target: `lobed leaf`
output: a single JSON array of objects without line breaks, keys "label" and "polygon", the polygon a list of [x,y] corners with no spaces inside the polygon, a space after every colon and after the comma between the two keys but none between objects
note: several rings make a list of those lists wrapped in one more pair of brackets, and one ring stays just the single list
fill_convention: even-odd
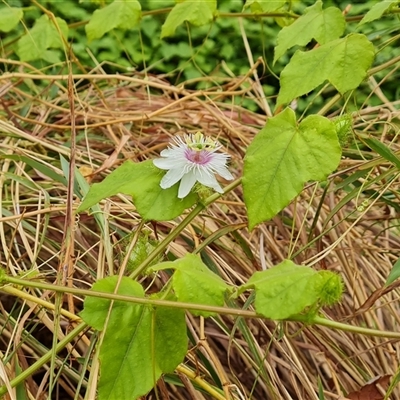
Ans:
[{"label": "lobed leaf", "polygon": [[306,46],[313,38],[321,45],[338,38],[343,34],[346,24],[346,22],[340,10],[334,6],[323,10],[321,1],[317,1],[314,5],[306,9],[304,14],[289,26],[285,27],[278,33],[277,40],[277,45],[275,49],[274,63],[289,49],[295,45]]},{"label": "lobed leaf", "polygon": [[324,117],[316,115],[311,115],[305,119],[297,126],[294,111],[288,108],[276,116],[269,119],[266,125],[256,136],[248,148],[244,161],[243,187],[244,199],[247,209],[250,229],[254,228],[257,224],[272,218],[290,202],[302,189],[305,182],[312,180],[323,180],[338,166],[341,156],[341,150],[336,133],[335,126],[331,121]]},{"label": "lobed leaf", "polygon": [[[183,302],[216,306],[223,306],[226,293],[229,287],[220,277],[208,269],[206,265],[202,262],[200,257],[192,254],[187,254],[182,258],[172,262],[164,262],[152,267],[149,271],[155,271],[159,270],[172,269],[176,270],[172,279],[174,291],[179,301]],[[191,311],[195,315],[201,315],[206,317],[216,315],[215,313],[200,311]]]},{"label": "lobed leaf", "polygon": [[327,80],[341,93],[357,88],[366,76],[367,72],[373,61],[374,57],[374,48],[372,43],[367,39],[365,35],[357,34],[350,34],[344,38],[338,39],[327,43],[308,52],[296,51],[290,62],[282,71],[280,80],[281,88],[278,97],[277,104],[285,104],[297,97],[306,94]]},{"label": "lobed leaf", "polygon": [[89,41],[101,38],[106,33],[115,28],[127,29],[131,29],[137,26],[141,18],[141,4],[136,0],[115,0],[115,1],[103,8],[95,11],[85,29]]},{"label": "lobed leaf", "polygon": [[55,20],[58,26],[59,30],[57,28],[47,15],[42,15],[35,23],[32,29],[19,40],[17,44],[17,53],[21,61],[30,61],[40,59],[44,59],[53,62],[59,61],[57,54],[48,50],[51,48],[64,48],[64,41],[66,41],[68,36],[68,24],[62,19],[57,17]]},{"label": "lobed leaf", "polygon": [[[109,308],[111,304],[111,300],[105,298],[91,297],[86,297],[84,304],[84,308],[80,314],[81,318],[92,327],[98,330],[103,330],[106,320]],[[142,287],[139,283],[128,278],[122,278],[117,293],[122,295],[126,295],[138,297],[144,297],[144,291]],[[114,293],[118,279],[117,275],[97,281],[92,287],[92,290],[107,293]],[[123,318],[123,314],[126,307],[132,304],[120,301],[113,301],[113,313]],[[143,306],[134,304],[133,306],[141,308]]]},{"label": "lobed leaf", "polygon": [[[100,350],[101,369],[99,387],[99,400],[118,400],[122,399],[134,400],[146,394],[156,383],[162,373],[173,372],[177,365],[182,362],[187,350],[187,343],[185,317],[184,311],[180,310],[158,308],[154,310],[150,307],[121,301],[114,301],[110,312],[111,301],[106,299],[87,297],[84,303],[84,309],[81,313],[82,318],[90,325],[97,329],[102,330],[107,320],[106,329]],[[140,297],[145,296],[142,287],[136,282],[124,276],[121,280],[117,293]],[[119,277],[113,276],[99,281],[93,285],[93,290],[114,293]]]},{"label": "lobed leaf", "polygon": [[321,279],[318,273],[309,267],[296,265],[291,260],[286,260],[276,266],[268,270],[254,273],[247,283],[241,286],[241,290],[254,289],[256,294],[255,301],[255,308],[258,313],[268,318],[278,320],[286,319],[293,315],[298,314],[304,311],[306,307],[311,306],[317,303],[319,298],[319,290],[321,286]]},{"label": "lobed leaf", "polygon": [[162,27],[161,38],[167,37],[173,35],[177,27],[184,23],[186,21],[196,26],[201,26],[207,24],[213,20],[217,5],[216,0],[199,0],[193,1],[189,0],[185,0],[177,4],[176,4],[168,15],[165,22]]},{"label": "lobed leaf", "polygon": [[162,189],[159,184],[162,177],[162,172],[154,166],[151,160],[139,163],[135,163],[129,160],[109,174],[101,183],[93,184],[76,212],[81,212],[93,206],[103,199],[110,197],[119,193],[131,195],[138,212],[146,220],[164,221],[170,220],[182,214],[184,210],[192,206],[197,200],[196,194],[192,193],[183,199],[178,199],[178,194],[179,182],[170,188],[166,189]]}]

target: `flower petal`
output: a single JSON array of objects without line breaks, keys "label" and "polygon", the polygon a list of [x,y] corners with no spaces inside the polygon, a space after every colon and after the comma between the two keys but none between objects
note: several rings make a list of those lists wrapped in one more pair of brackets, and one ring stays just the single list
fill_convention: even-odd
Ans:
[{"label": "flower petal", "polygon": [[184,158],[172,157],[168,157],[166,158],[158,158],[153,160],[153,164],[157,167],[161,169],[183,168],[188,164],[188,161]]},{"label": "flower petal", "polygon": [[209,187],[220,193],[224,193],[221,187],[212,173],[204,172],[206,171],[200,172],[196,172],[196,178],[199,182],[205,186]]},{"label": "flower petal", "polygon": [[180,180],[184,174],[184,170],[181,168],[175,168],[171,169],[165,174],[160,183],[161,188],[164,189],[170,188],[172,186]]},{"label": "flower petal", "polygon": [[187,196],[193,187],[196,182],[196,177],[194,173],[190,171],[183,176],[179,187],[178,198],[183,198]]},{"label": "flower petal", "polygon": [[176,166],[176,160],[174,160],[170,158],[158,158],[153,160],[153,164],[158,168],[165,170],[168,170]]},{"label": "flower petal", "polygon": [[178,147],[174,147],[172,148],[168,148],[161,151],[160,155],[163,157],[182,157],[184,154],[184,149]]},{"label": "flower petal", "polygon": [[219,174],[222,177],[227,180],[233,180],[234,178],[232,174],[229,171],[226,166],[222,166],[222,167],[215,168],[215,172]]}]

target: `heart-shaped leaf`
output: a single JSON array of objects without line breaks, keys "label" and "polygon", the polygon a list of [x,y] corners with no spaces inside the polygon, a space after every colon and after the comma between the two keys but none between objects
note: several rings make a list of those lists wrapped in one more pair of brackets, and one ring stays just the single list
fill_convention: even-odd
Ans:
[{"label": "heart-shaped leaf", "polygon": [[284,104],[288,103],[297,97],[306,94],[314,89],[327,80],[341,93],[357,88],[365,77],[373,61],[375,52],[373,44],[369,41],[365,35],[357,34],[351,34],[343,38],[334,40],[322,45],[308,52],[297,51],[283,70],[280,77],[281,90],[280,90],[277,102],[279,104]]},{"label": "heart-shaped leaf", "polygon": [[293,315],[301,313],[307,307],[317,303],[319,296],[319,290],[321,286],[321,277],[311,267],[295,265],[291,260],[286,260],[271,269],[254,273],[247,283],[241,286],[240,291],[247,289],[254,289],[256,293],[255,302],[255,308],[258,313],[268,318],[273,319],[280,320],[288,318]]},{"label": "heart-shaped leaf", "polygon": [[290,202],[302,189],[305,182],[312,180],[322,180],[338,166],[341,156],[341,150],[334,124],[329,120],[321,116],[313,115],[306,118],[297,126],[294,111],[290,109],[286,109],[275,117],[270,118],[265,126],[257,135],[248,148],[245,156],[243,182],[244,198],[248,213],[250,230],[259,223],[272,218]]},{"label": "heart-shaped leaf", "polygon": [[[84,309],[80,314],[86,323],[99,330],[103,330],[106,320],[107,324],[99,355],[101,363],[100,380],[98,389],[99,393],[99,400],[135,400],[144,395],[154,386],[162,373],[172,373],[177,365],[182,362],[187,350],[187,342],[185,316],[184,310],[159,308],[154,309],[147,306],[121,301],[114,301],[110,312],[111,301],[105,298],[89,297],[85,298]],[[128,278],[122,277],[117,293],[139,297],[144,297],[144,293],[140,284]],[[93,290],[110,293],[114,293],[119,276],[112,276],[99,281],[93,285]]]}]

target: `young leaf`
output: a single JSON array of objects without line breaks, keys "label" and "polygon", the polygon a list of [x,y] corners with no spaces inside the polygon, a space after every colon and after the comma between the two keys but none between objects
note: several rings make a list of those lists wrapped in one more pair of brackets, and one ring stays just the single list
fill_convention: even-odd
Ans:
[{"label": "young leaf", "polygon": [[319,270],[318,273],[320,277],[319,285],[318,289],[319,303],[322,306],[331,306],[337,303],[341,300],[343,292],[344,285],[340,275],[328,270]]},{"label": "young leaf", "polygon": [[240,291],[254,289],[256,294],[255,303],[255,308],[258,313],[268,318],[278,320],[286,319],[295,314],[301,313],[306,307],[311,306],[317,303],[319,296],[318,290],[320,287],[320,277],[316,271],[309,267],[296,265],[291,260],[286,260],[278,265],[268,270],[254,273],[247,283],[241,286]]},{"label": "young leaf", "polygon": [[364,24],[375,20],[381,18],[384,13],[391,8],[393,8],[399,4],[400,2],[399,0],[383,0],[385,1],[381,1],[373,6],[362,19],[359,23],[359,26]]},{"label": "young leaf", "polygon": [[[200,257],[192,254],[188,254],[182,258],[172,262],[164,262],[150,268],[149,271],[155,271],[159,270],[172,269],[176,270],[173,276],[173,287],[176,295],[179,301],[184,302],[208,305],[217,306],[224,306],[224,297],[229,287],[220,277],[208,269],[206,265],[202,262]],[[216,315],[215,313],[200,311],[191,311],[195,315],[201,315],[206,317]]]},{"label": "young leaf", "polygon": [[323,180],[339,165],[341,154],[341,149],[337,137],[334,124],[329,120],[321,116],[312,115],[304,119],[297,127],[294,110],[288,108],[276,116],[269,119],[266,125],[257,135],[248,148],[244,161],[243,187],[245,203],[248,211],[249,227],[251,229],[258,224],[273,217],[291,201],[302,189],[304,183],[310,180]]},{"label": "young leaf", "polygon": [[344,17],[340,10],[334,6],[323,10],[321,1],[317,1],[314,5],[306,9],[304,14],[292,24],[282,29],[279,33],[277,39],[277,45],[275,49],[274,63],[289,49],[295,45],[306,46],[313,38],[321,45],[338,38],[343,34],[346,24]]},{"label": "young leaf", "polygon": [[394,281],[400,277],[400,257],[393,266],[392,270],[391,270],[387,279],[385,283],[385,286],[387,286],[394,282]]},{"label": "young leaf", "polygon": [[196,200],[196,194],[192,193],[183,199],[177,199],[179,183],[167,189],[160,188],[160,181],[162,177],[162,172],[154,166],[151,160],[139,163],[135,163],[129,160],[109,174],[101,183],[93,184],[76,212],[81,212],[91,207],[96,204],[101,200],[120,193],[132,195],[133,201],[140,215],[146,220],[150,220],[161,221],[170,220],[182,214],[184,210],[192,206]]},{"label": "young leaf", "polygon": [[309,92],[327,80],[342,94],[349,90],[357,88],[366,76],[367,72],[373,61],[374,57],[374,48],[371,42],[367,39],[365,35],[357,34],[350,34],[344,38],[338,39],[327,43],[308,52],[296,51],[290,62],[282,71],[280,80],[281,88],[278,97],[277,103],[281,105],[290,102],[295,98],[303,95]]},{"label": "young leaf", "polygon": [[16,27],[23,16],[23,12],[22,8],[10,7],[6,6],[4,7],[0,7],[0,31],[5,32],[9,32],[15,27]]},{"label": "young leaf", "polygon": [[278,10],[284,6],[287,2],[287,0],[266,1],[254,0],[247,0],[244,6],[245,9],[249,7],[250,7],[252,13],[256,14],[261,13],[265,13],[272,12]]},{"label": "young leaf", "polygon": [[[82,318],[90,325],[101,331],[107,319],[107,325],[99,356],[101,363],[99,390],[99,399],[116,400],[124,399],[134,400],[147,393],[155,384],[162,373],[172,372],[183,359],[186,353],[187,345],[185,315],[183,310],[155,309],[141,305],[119,301],[113,302],[112,309],[108,318],[111,301],[106,299],[87,297],[84,304],[84,309],[81,313]],[[136,282],[123,276],[117,293],[143,297],[143,288]],[[93,290],[114,293],[118,278],[114,276],[101,280],[93,285]]]},{"label": "young leaf", "polygon": [[52,54],[48,52],[48,48],[63,48],[64,44],[64,40],[66,40],[68,36],[68,24],[62,19],[57,17],[55,19],[60,31],[60,33],[53,22],[49,19],[47,15],[42,15],[35,23],[32,29],[17,42],[17,53],[21,61],[30,61],[40,59],[46,59]]},{"label": "young leaf", "polygon": [[115,0],[115,1],[103,8],[95,11],[85,29],[89,41],[100,38],[106,33],[117,27],[124,29],[132,29],[139,23],[141,16],[141,6],[138,0]]},{"label": "young leaf", "polygon": [[186,21],[196,26],[202,26],[212,21],[216,10],[216,0],[198,0],[194,1],[188,0],[184,0],[184,1],[177,3],[168,15],[165,22],[162,27],[161,38],[172,36],[179,25]]}]

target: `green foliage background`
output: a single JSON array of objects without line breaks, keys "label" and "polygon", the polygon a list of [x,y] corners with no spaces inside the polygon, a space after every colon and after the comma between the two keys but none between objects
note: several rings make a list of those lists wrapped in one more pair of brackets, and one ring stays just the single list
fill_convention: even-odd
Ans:
[{"label": "green foliage background", "polygon": [[[137,26],[129,29],[115,28],[99,39],[89,41],[84,29],[94,12],[113,1],[40,1],[36,2],[11,0],[0,6],[0,12],[8,6],[22,8],[24,12],[23,21],[8,32],[0,32],[1,58],[18,59],[22,51],[18,51],[19,41],[41,16],[47,10],[68,23],[68,40],[72,45],[74,55],[79,61],[82,69],[91,70],[99,65],[108,73],[117,72],[141,71],[147,74],[162,74],[174,84],[186,82],[185,87],[205,88],[221,83],[221,78],[244,75],[249,71],[249,63],[238,18],[243,13],[248,14],[242,20],[245,33],[254,60],[262,58],[264,66],[259,68],[259,74],[266,96],[277,95],[279,88],[278,76],[298,46],[291,49],[272,66],[277,35],[281,28],[291,22],[293,18],[248,16],[250,9],[243,10],[243,2],[235,0],[219,0],[217,6],[219,15],[212,23],[199,27],[187,23],[178,27],[172,37],[161,38],[161,27],[175,2],[167,0],[147,0],[141,1],[143,17]],[[396,55],[397,47],[393,38],[398,29],[398,16],[390,16],[359,26],[357,16],[363,16],[377,1],[354,1],[346,17],[348,21],[345,34],[352,32],[362,33],[377,46],[376,64],[381,64]],[[52,73],[66,73],[66,66],[61,61],[65,60],[62,47],[54,45],[46,52],[46,60],[40,59],[28,60],[37,68],[47,68]],[[303,111],[312,104],[308,111],[313,113],[335,92],[330,89],[322,95],[310,98],[298,100],[298,111]],[[381,86],[390,102],[399,97],[399,89],[396,83],[398,76],[394,74]],[[285,6],[287,11],[301,16],[305,8],[314,4],[313,0],[299,1],[291,1]],[[358,109],[370,92],[369,87],[360,87],[356,99],[348,104],[350,111]],[[344,10],[348,3],[344,1],[323,1],[324,8],[334,6]],[[245,106],[255,110],[257,106],[248,100]],[[373,97],[369,102],[373,107],[375,101]],[[306,48],[311,49],[314,44],[312,43]],[[1,69],[8,69],[4,64]],[[375,77],[383,78],[383,74]]]}]

